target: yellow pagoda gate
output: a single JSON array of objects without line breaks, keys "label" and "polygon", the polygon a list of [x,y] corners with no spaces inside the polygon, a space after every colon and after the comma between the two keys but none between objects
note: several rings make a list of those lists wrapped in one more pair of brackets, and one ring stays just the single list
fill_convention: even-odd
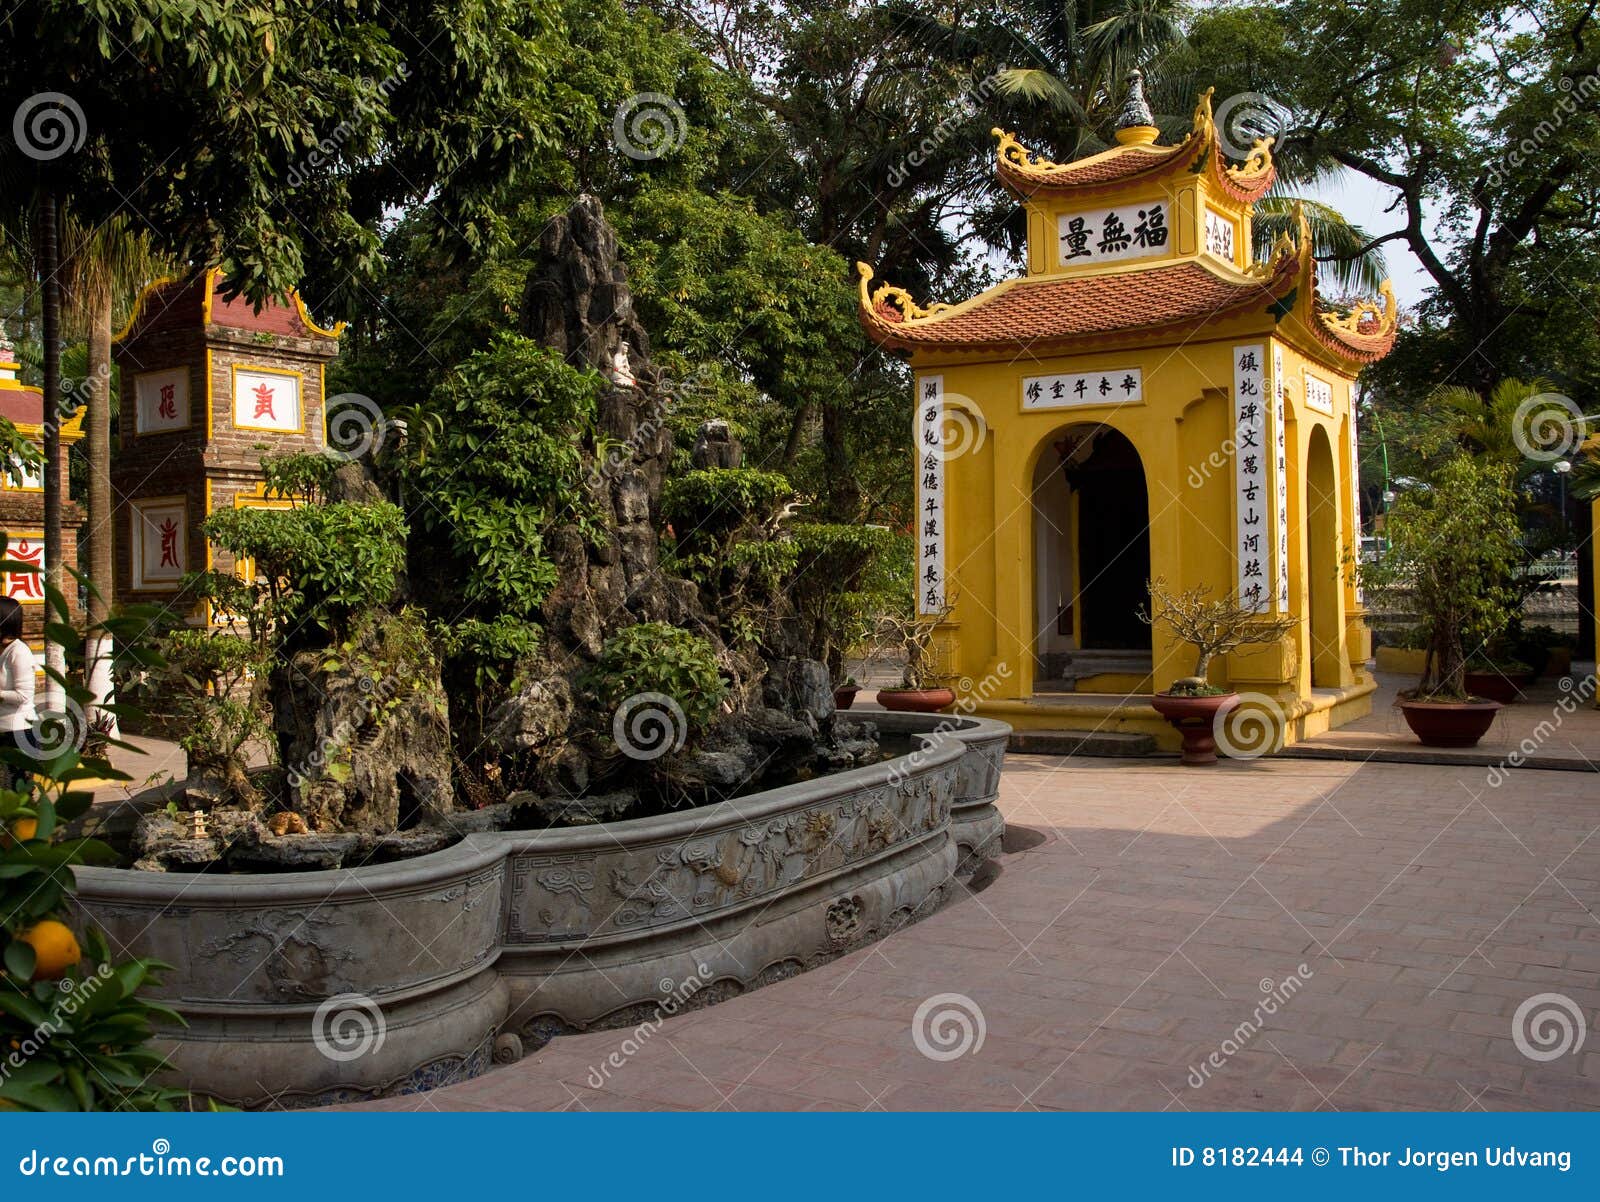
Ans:
[{"label": "yellow pagoda gate", "polygon": [[1275,180],[1270,138],[1257,141],[1237,164],[1228,163],[1206,91],[1196,107],[1192,130],[1178,145],[1161,145],[1136,81],[1115,148],[1069,163],[1046,162],[999,129],[998,177],[1027,210],[1027,272],[960,304],[923,307],[860,264],[862,324],[877,343],[908,357],[915,376],[918,612],[937,624],[933,649],[941,682],[957,689],[961,709],[999,717],[1022,729],[1146,733],[1172,748],[1178,736],[1151,708],[1147,696],[1192,673],[1193,650],[1138,619],[1152,577],[1175,591],[1205,586],[1215,598],[1235,593],[1265,616],[1294,615],[1293,634],[1219,658],[1210,681],[1239,692],[1270,724],[1273,745],[1318,733],[1370,712],[1369,635],[1350,571],[1360,534],[1353,382],[1361,367],[1386,355],[1395,340],[1396,306],[1391,290],[1341,316],[1321,306],[1305,217],[1260,260],[1252,256],[1252,208]]}]

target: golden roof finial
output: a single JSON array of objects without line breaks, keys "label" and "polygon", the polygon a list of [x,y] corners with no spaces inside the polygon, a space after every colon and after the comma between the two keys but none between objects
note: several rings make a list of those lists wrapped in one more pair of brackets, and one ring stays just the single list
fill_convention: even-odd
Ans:
[{"label": "golden roof finial", "polygon": [[936,304],[925,307],[918,305],[906,290],[886,283],[880,286],[875,292],[870,290],[870,283],[874,275],[873,269],[867,264],[858,260],[856,267],[859,278],[860,304],[865,311],[882,320],[894,321],[879,310],[887,304],[898,310],[901,322],[915,321],[935,316],[951,308],[948,304]]}]

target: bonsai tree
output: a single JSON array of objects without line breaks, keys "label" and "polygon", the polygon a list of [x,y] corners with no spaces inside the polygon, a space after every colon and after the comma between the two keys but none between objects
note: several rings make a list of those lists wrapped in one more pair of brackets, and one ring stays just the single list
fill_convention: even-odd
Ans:
[{"label": "bonsai tree", "polygon": [[873,659],[903,654],[902,682],[897,688],[907,690],[921,690],[927,687],[926,681],[930,666],[930,651],[935,630],[953,610],[954,606],[947,603],[936,615],[918,615],[908,603],[904,608],[888,611],[879,615],[873,649]]},{"label": "bonsai tree", "polygon": [[1160,579],[1148,582],[1150,601],[1137,612],[1140,619],[1153,627],[1160,622],[1171,629],[1175,642],[1184,642],[1196,647],[1197,655],[1193,676],[1175,681],[1169,693],[1184,696],[1221,696],[1224,691],[1208,684],[1207,676],[1212,659],[1244,645],[1273,642],[1295,629],[1297,619],[1290,616],[1275,617],[1260,613],[1242,604],[1235,593],[1212,599],[1212,589],[1202,586],[1175,593]]},{"label": "bonsai tree", "polygon": [[1513,469],[1508,465],[1488,462],[1462,452],[1449,459],[1425,484],[1402,494],[1390,512],[1387,532],[1392,546],[1380,561],[1359,566],[1360,579],[1395,610],[1410,615],[1422,633],[1426,654],[1422,679],[1410,695],[1413,700],[1467,701],[1464,678],[1469,658],[1503,636],[1515,615],[1520,600],[1512,580],[1520,555],[1517,495],[1512,485]]}]

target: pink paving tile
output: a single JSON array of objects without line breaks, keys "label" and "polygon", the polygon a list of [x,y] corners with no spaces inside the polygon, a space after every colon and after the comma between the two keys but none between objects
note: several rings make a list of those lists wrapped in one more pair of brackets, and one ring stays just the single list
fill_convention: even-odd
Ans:
[{"label": "pink paving tile", "polygon": [[[668,1023],[601,1091],[587,1088],[586,1073],[618,1045],[617,1031],[561,1038],[519,1063],[432,1093],[371,1104],[402,1109],[731,1108],[748,1109],[862,1108],[1253,1109],[1600,1108],[1600,1055],[1591,1050],[1548,1065],[1533,1065],[1511,1040],[1511,1014],[1533,993],[1562,992],[1591,1015],[1600,1007],[1600,927],[1587,910],[1600,903],[1600,839],[1592,840],[1596,778],[1578,773],[1514,771],[1485,807],[1468,804],[1481,769],[1269,759],[1195,774],[1172,764],[1012,756],[998,803],[1008,819],[1047,835],[1036,847],[1003,856],[998,880],[885,941],[814,971]],[[948,1062],[922,1056],[912,1037],[912,1017],[922,1000],[945,991],[967,994],[984,1014],[984,1046]],[[1312,971],[1303,989],[1256,1029],[1239,1033],[1270,986],[1304,964]],[[1230,1039],[1237,1045],[1223,1068],[1194,1090],[1187,1073]],[[1182,808],[1162,800],[1181,789]]]}]

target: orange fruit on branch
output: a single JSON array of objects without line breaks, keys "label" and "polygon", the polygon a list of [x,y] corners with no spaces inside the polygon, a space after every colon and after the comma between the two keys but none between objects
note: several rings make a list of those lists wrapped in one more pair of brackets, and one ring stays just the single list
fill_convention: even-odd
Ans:
[{"label": "orange fruit on branch", "polygon": [[33,948],[36,960],[34,980],[55,980],[64,976],[69,969],[80,962],[82,953],[73,931],[63,923],[48,918],[22,931],[19,939]]}]

